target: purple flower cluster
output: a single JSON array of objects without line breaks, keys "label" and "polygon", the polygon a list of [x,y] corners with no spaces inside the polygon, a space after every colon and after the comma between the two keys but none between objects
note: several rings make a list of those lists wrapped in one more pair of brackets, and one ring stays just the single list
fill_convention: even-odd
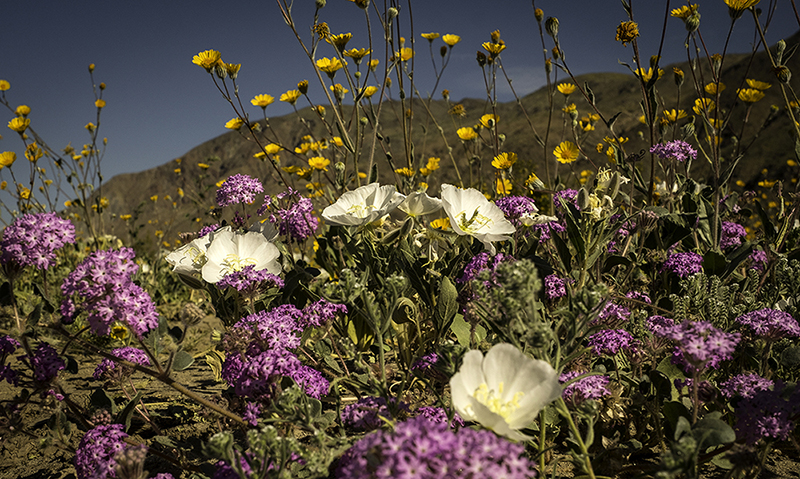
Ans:
[{"label": "purple flower cluster", "polygon": [[432,368],[439,361],[439,357],[437,353],[432,352],[426,355],[425,355],[418,360],[412,365],[411,369],[414,371],[426,372]]},{"label": "purple flower cluster", "polygon": [[16,218],[14,222],[5,228],[0,246],[0,262],[5,263],[12,262],[22,267],[32,265],[40,269],[46,269],[56,264],[57,260],[54,252],[66,245],[75,242],[75,227],[69,220],[62,219],[55,213],[38,213],[36,214],[27,214]]},{"label": "purple flower cluster", "polygon": [[590,323],[592,325],[596,325],[600,324],[613,326],[629,321],[631,312],[628,308],[609,301],[605,305],[597,318]]},{"label": "purple flower cluster", "polygon": [[794,429],[795,425],[792,418],[800,412],[800,388],[796,387],[792,393],[788,394],[783,383],[778,380],[772,389],[756,390],[752,396],[742,398],[736,405],[736,429],[739,436],[744,438],[748,444],[754,444],[763,438],[768,439],[787,440]]},{"label": "purple flower cluster", "polygon": [[154,304],[149,294],[133,282],[132,277],[138,270],[138,266],[133,260],[135,254],[132,248],[123,248],[119,250],[103,250],[92,253],[77,266],[62,283],[61,290],[65,297],[60,308],[63,322],[68,324],[74,321],[82,310],[89,312],[88,321],[92,331],[101,336],[109,334],[113,322],[118,321],[126,324],[138,338],[158,326],[158,316]]},{"label": "purple flower cluster", "polygon": [[566,285],[566,281],[554,274],[544,277],[544,289],[546,298],[550,300],[555,300],[559,298],[567,296]]},{"label": "purple flower cluster", "polygon": [[226,179],[220,188],[216,191],[216,199],[218,207],[225,207],[237,203],[252,204],[255,200],[255,195],[263,193],[264,189],[260,181],[245,174],[236,174]]},{"label": "purple flower cluster", "polygon": [[768,257],[765,251],[761,250],[753,250],[749,257],[751,261],[752,268],[758,271],[765,271],[768,263]]},{"label": "purple flower cluster", "polygon": [[453,432],[446,423],[431,422],[424,417],[418,416],[397,425],[393,431],[377,431],[366,436],[353,445],[343,456],[335,473],[335,477],[352,479],[393,478],[437,479],[447,477],[455,477],[467,479],[490,478],[529,478],[535,476],[534,463],[523,456],[524,446],[507,441],[486,430],[476,431],[467,427]]},{"label": "purple flower cluster", "polygon": [[[602,375],[592,375],[571,383],[563,389],[562,396],[567,403],[576,407],[588,399],[597,400],[603,397],[611,394],[607,387],[610,381],[609,377]],[[587,373],[586,371],[572,371],[560,375],[559,380],[562,384],[566,383],[578,377]]]},{"label": "purple flower cluster", "polygon": [[[384,423],[383,419],[392,419],[392,415],[387,405],[385,398],[381,397],[365,397],[359,399],[356,403],[345,406],[341,413],[341,419],[343,424],[357,430],[366,431],[370,431],[381,427]],[[401,402],[399,407],[404,410],[408,409],[407,405]]]},{"label": "purple flower cluster", "polygon": [[751,398],[759,391],[763,391],[768,390],[774,386],[774,382],[764,378],[756,374],[739,374],[720,384],[720,390],[724,396],[731,399],[736,397]]},{"label": "purple flower cluster", "polygon": [[553,194],[553,203],[556,208],[556,213],[560,213],[563,208],[562,203],[562,200],[564,204],[572,204],[577,210],[581,210],[577,202],[578,191],[574,189],[564,189]]},{"label": "purple flower cluster", "polygon": [[259,404],[255,402],[247,402],[245,409],[245,412],[242,417],[244,421],[248,423],[251,427],[256,427],[258,423],[258,418],[261,412]]},{"label": "purple flower cluster", "polygon": [[263,282],[270,282],[275,287],[281,289],[284,285],[283,280],[273,274],[269,273],[267,269],[255,271],[255,265],[248,265],[242,269],[226,275],[216,283],[217,287],[221,289],[229,287],[237,289],[239,291],[249,291],[257,289]]},{"label": "purple flower cluster", "polygon": [[620,350],[633,348],[636,344],[636,341],[628,331],[620,329],[609,329],[600,331],[594,334],[589,337],[589,345],[592,349],[594,354],[599,355],[616,355]]},{"label": "purple flower cluster", "polygon": [[538,210],[533,199],[521,196],[508,196],[497,199],[495,203],[505,216],[514,226],[518,228],[522,225],[521,218],[532,213],[538,212]]},{"label": "purple flower cluster", "polygon": [[557,221],[546,222],[548,223],[536,224],[533,225],[534,230],[539,230],[539,241],[544,242],[550,239],[553,233],[564,233],[567,229]]},{"label": "purple flower cluster", "polygon": [[13,354],[20,345],[18,341],[10,336],[6,335],[0,337],[0,383],[4,380],[16,386],[18,383],[19,377],[17,371],[8,366],[5,365],[5,361],[9,355]]},{"label": "purple flower cluster", "polygon": [[[650,327],[656,336],[672,340],[675,344],[675,349],[673,353],[673,363],[680,365],[688,373],[702,370],[706,368],[717,368],[722,361],[730,359],[741,337],[740,333],[727,333],[715,327],[707,321],[687,321],[677,324],[669,325],[667,321],[659,323],[657,332]],[[649,321],[652,325],[655,317],[651,317]]]},{"label": "purple flower cluster", "polygon": [[[104,377],[111,379],[120,379],[130,376],[134,370],[129,367],[118,365],[115,361],[108,359],[103,359],[96,368],[93,374],[94,379],[100,379]],[[112,350],[111,354],[116,357],[139,365],[148,366],[151,364],[147,354],[143,351],[134,347],[127,346]]]},{"label": "purple flower cluster", "polygon": [[33,357],[29,358],[31,367],[33,371],[35,380],[41,382],[46,382],[56,377],[59,371],[65,369],[66,365],[65,361],[59,357],[57,351],[53,347],[46,343],[41,343],[33,353]]},{"label": "purple flower cluster", "polygon": [[658,315],[655,315],[648,318],[646,322],[647,327],[652,334],[658,337],[664,337],[675,327],[676,323],[673,319]]},{"label": "purple flower cluster", "polygon": [[[432,422],[442,424],[448,424],[447,412],[443,408],[427,406],[419,407],[416,411],[419,416],[423,417]],[[464,427],[465,423],[458,413],[454,413],[451,428]]]},{"label": "purple flower cluster", "polygon": [[123,425],[119,424],[99,425],[85,433],[79,444],[74,460],[77,479],[103,479],[107,477],[116,477],[115,470],[117,463],[114,457],[126,449],[124,438],[129,437],[123,430]]},{"label": "purple flower cluster", "polygon": [[688,143],[682,140],[674,140],[669,142],[655,145],[650,148],[650,153],[657,155],[661,160],[673,159],[680,162],[684,162],[691,158],[694,160],[697,156],[697,151]]},{"label": "purple flower cluster", "polygon": [[202,227],[198,233],[197,234],[197,238],[201,238],[209,234],[214,232],[218,229],[220,228],[219,224],[212,224],[214,225],[206,226]]},{"label": "purple flower cluster", "polygon": [[721,224],[720,247],[723,249],[740,246],[747,235],[745,228],[740,224],[733,222],[723,221]]},{"label": "purple flower cluster", "polygon": [[786,312],[769,308],[764,308],[759,310],[747,313],[735,319],[735,321],[744,326],[748,327],[756,335],[771,340],[775,340],[787,337],[800,337],[800,326],[797,320],[790,314]]},{"label": "purple flower cluster", "polygon": [[[481,272],[488,270],[495,272],[498,266],[505,261],[515,261],[514,257],[500,253],[492,256],[488,253],[482,252],[471,259],[465,267],[462,276],[456,279],[456,283],[460,284],[464,284],[476,279]],[[491,285],[486,281],[485,286],[489,287]]]},{"label": "purple flower cluster", "polygon": [[262,311],[246,317],[237,322],[223,338],[222,344],[227,353],[222,369],[222,377],[230,386],[235,388],[237,395],[266,400],[272,398],[277,391],[277,384],[281,377],[290,377],[310,396],[319,398],[328,393],[329,383],[319,372],[302,364],[293,350],[300,346],[301,340],[298,334],[310,327],[317,327],[325,324],[346,311],[346,307],[342,305],[333,305],[323,299],[300,310],[292,305],[282,305],[268,311]]},{"label": "purple flower cluster", "polygon": [[646,293],[642,293],[637,291],[631,291],[626,294],[626,298],[643,302],[647,304],[652,304],[652,300]]},{"label": "purple flower cluster", "polygon": [[[317,217],[312,214],[314,207],[310,199],[302,197],[296,190],[289,188],[288,190],[277,195],[277,200],[286,206],[283,208],[275,208],[269,219],[273,224],[277,225],[279,233],[296,241],[300,242],[314,235],[318,228],[319,222]],[[272,206],[265,200],[265,206],[259,210],[259,214],[263,214],[265,207]]]},{"label": "purple flower cluster", "polygon": [[667,271],[674,273],[682,279],[702,271],[703,257],[699,254],[692,252],[680,252],[669,255],[661,269],[661,272]]}]

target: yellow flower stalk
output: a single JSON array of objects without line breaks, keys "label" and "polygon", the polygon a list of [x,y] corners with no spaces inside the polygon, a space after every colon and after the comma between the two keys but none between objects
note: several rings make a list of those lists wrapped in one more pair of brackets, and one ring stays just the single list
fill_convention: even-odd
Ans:
[{"label": "yellow flower stalk", "polygon": [[738,11],[742,11],[758,4],[761,0],[725,0],[726,4],[730,9]]},{"label": "yellow flower stalk", "polygon": [[330,160],[326,158],[322,157],[313,157],[308,160],[309,167],[313,169],[324,171],[328,171],[327,167],[330,165]]},{"label": "yellow flower stalk", "polygon": [[[369,67],[370,71],[376,71],[378,64],[379,66],[380,61],[377,59],[371,59],[369,62]],[[387,81],[389,80],[387,77]]]},{"label": "yellow flower stalk", "polygon": [[466,141],[470,141],[476,139],[478,136],[474,129],[470,127],[464,127],[457,130],[457,134],[461,140]]},{"label": "yellow flower stalk", "polygon": [[442,40],[451,48],[461,41],[461,37],[457,35],[451,34],[446,34],[442,36]]},{"label": "yellow flower stalk", "polygon": [[276,154],[283,149],[280,145],[274,143],[270,143],[264,147],[266,154],[272,155]]},{"label": "yellow flower stalk", "polygon": [[638,25],[633,21],[623,21],[617,28],[615,40],[621,42],[624,46],[631,42],[639,36]]},{"label": "yellow flower stalk", "polygon": [[237,130],[241,128],[243,126],[244,122],[241,118],[237,117],[230,119],[225,125],[225,128],[233,130]]},{"label": "yellow flower stalk", "polygon": [[16,160],[16,152],[7,151],[0,153],[0,169],[4,167],[10,167]]},{"label": "yellow flower stalk", "polygon": [[760,90],[766,90],[770,88],[772,84],[765,82],[760,81],[753,79],[746,79],[746,82],[750,88]]},{"label": "yellow flower stalk", "polygon": [[8,128],[16,132],[21,134],[25,132],[28,127],[30,123],[30,119],[19,117],[12,119],[8,124]]},{"label": "yellow flower stalk", "polygon": [[20,184],[19,186],[18,184],[18,191],[20,198],[25,199],[29,199],[31,194],[31,190],[24,186]]},{"label": "yellow flower stalk", "polygon": [[562,108],[562,111],[566,113],[569,113],[577,111],[577,107],[575,103],[570,103],[572,104],[567,105]]},{"label": "yellow flower stalk", "polygon": [[344,100],[345,94],[350,91],[341,85],[342,84],[337,83],[329,87],[334,94],[335,98],[340,102]]},{"label": "yellow flower stalk", "polygon": [[202,169],[206,170],[211,166],[205,163],[198,163],[198,165],[197,166]]},{"label": "yellow flower stalk", "polygon": [[266,94],[259,94],[254,97],[251,101],[251,105],[260,107],[264,109],[275,101],[274,97],[270,95]]},{"label": "yellow flower stalk", "polygon": [[286,102],[294,106],[299,98],[300,98],[301,94],[299,90],[290,90],[281,95],[282,96],[278,99],[283,102]]},{"label": "yellow flower stalk", "polygon": [[570,141],[564,141],[557,146],[553,151],[554,156],[556,157],[557,161],[563,164],[568,164],[573,162],[577,160],[579,155],[579,150],[577,146]]},{"label": "yellow flower stalk", "polygon": [[494,157],[492,162],[492,166],[497,169],[502,170],[506,170],[512,167],[516,163],[517,159],[517,154],[512,152],[504,152]]},{"label": "yellow flower stalk", "polygon": [[737,93],[740,100],[747,103],[754,103],[759,101],[764,98],[765,94],[763,91],[752,88],[738,89]]},{"label": "yellow flower stalk", "polygon": [[213,69],[221,60],[221,56],[220,52],[213,50],[207,50],[196,54],[193,58],[192,63],[203,67],[206,71],[210,73]]},{"label": "yellow flower stalk", "polygon": [[569,83],[562,83],[557,85],[557,90],[562,94],[566,96],[570,95],[571,94],[575,91],[576,91],[577,87],[575,84]]},{"label": "yellow flower stalk", "polygon": [[434,171],[439,169],[440,158],[436,157],[430,157],[428,160],[425,168],[431,171]]}]

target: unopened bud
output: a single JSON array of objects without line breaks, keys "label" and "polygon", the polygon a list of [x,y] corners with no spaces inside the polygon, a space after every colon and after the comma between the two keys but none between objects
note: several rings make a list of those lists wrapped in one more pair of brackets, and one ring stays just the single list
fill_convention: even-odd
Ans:
[{"label": "unopened bud", "polygon": [[554,38],[557,37],[559,28],[559,20],[555,17],[548,17],[545,23],[545,30],[547,34]]},{"label": "unopened bud", "polygon": [[535,8],[534,14],[537,21],[537,22],[541,22],[543,19],[543,17],[544,13],[542,9],[537,8],[536,10]]},{"label": "unopened bud", "polygon": [[91,63],[88,68],[90,73],[93,72],[95,68],[95,64],[93,63]]},{"label": "unopened bud", "polygon": [[390,7],[387,11],[387,16],[390,23],[399,13],[397,9],[398,8]]},{"label": "unopened bud", "polygon": [[701,14],[696,10],[692,15],[687,18],[685,22],[685,28],[689,33],[693,33],[699,29],[700,20]]},{"label": "unopened bud", "polygon": [[578,193],[577,198],[577,203],[580,210],[584,211],[589,209],[590,205],[589,194],[585,188],[581,188]]},{"label": "unopened bud", "polygon": [[788,84],[791,79],[791,72],[789,68],[784,65],[778,65],[774,70],[775,75],[781,83]]},{"label": "unopened bud", "polygon": [[315,5],[317,9],[320,9],[325,7],[327,2],[325,1],[327,0],[315,0]]},{"label": "unopened bud", "polygon": [[446,45],[442,45],[440,49],[440,54],[443,58],[445,56],[448,50],[447,46]]},{"label": "unopened bud", "polygon": [[558,47],[556,46],[554,46],[551,51],[552,53],[553,59],[557,60],[560,58],[561,54],[561,53]]},{"label": "unopened bud", "polygon": [[775,60],[777,64],[781,64],[783,59],[783,55],[785,51],[786,45],[785,41],[781,39],[777,42],[776,47],[776,58]]},{"label": "unopened bud", "polygon": [[304,81],[300,81],[297,85],[297,88],[300,93],[304,95],[307,94],[308,90],[309,82],[306,80],[302,80]]},{"label": "unopened bud", "polygon": [[486,55],[480,51],[478,51],[476,57],[476,59],[478,63],[481,67],[485,66],[487,59],[486,60]]},{"label": "unopened bud", "polygon": [[684,74],[683,70],[677,67],[673,67],[674,79],[675,84],[679,87],[683,84],[684,80]]}]

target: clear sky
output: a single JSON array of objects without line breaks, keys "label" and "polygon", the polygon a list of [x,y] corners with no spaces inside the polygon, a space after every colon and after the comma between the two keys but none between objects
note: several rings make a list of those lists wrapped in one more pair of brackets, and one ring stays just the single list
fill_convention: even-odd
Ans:
[{"label": "clear sky", "polygon": [[[12,83],[6,95],[12,105],[25,104],[32,108],[31,125],[56,150],[71,142],[76,148],[89,140],[84,125],[96,117],[87,66],[96,63],[95,81],[107,83],[100,135],[110,139],[102,169],[107,179],[118,173],[140,171],[168,162],[203,142],[226,132],[223,125],[234,115],[203,69],[191,63],[194,54],[209,49],[221,50],[223,61],[243,64],[238,79],[244,101],[262,92],[277,97],[303,79],[311,80],[311,91],[318,90],[307,58],[281,16],[276,0],[226,2],[205,0],[73,1],[29,0],[3,3],[0,16],[0,78]],[[541,44],[531,2],[514,0],[418,0],[411,3],[417,52],[417,86],[423,93],[432,88],[426,41],[418,35],[423,32],[453,33],[462,36],[438,90],[449,88],[453,100],[484,95],[482,76],[474,55],[493,30],[499,29],[508,48],[502,53],[503,64],[521,96],[544,85]],[[603,71],[626,72],[617,60],[630,62],[632,49],[614,41],[615,28],[626,17],[618,0],[537,0],[535,5],[560,20],[560,35],[569,65],[577,74]],[[347,0],[329,0],[319,19],[328,23],[333,33],[353,32],[349,47],[367,47],[363,12]],[[633,0],[634,15],[640,26],[643,58],[656,53],[666,6],[666,1]],[[699,0],[703,35],[710,52],[721,52],[730,21],[723,0]],[[793,34],[799,28],[789,1],[780,0],[767,36],[770,44]],[[669,18],[662,65],[686,59],[681,46],[686,35],[681,19]],[[754,39],[752,18],[746,17],[737,24],[730,52],[749,52]],[[310,37],[314,0],[296,0],[293,13],[305,41]],[[15,115],[3,109],[1,151],[14,151],[23,156],[18,136],[3,126]],[[266,110],[271,118],[291,112],[290,107],[277,101]],[[410,37],[409,1],[402,0],[400,21]],[[328,45],[322,45],[318,56],[333,56]],[[260,116],[260,109],[248,106],[251,115]],[[767,12],[771,1],[762,0],[760,6]],[[505,87],[500,100],[512,99]],[[670,9],[684,4],[673,0]]]}]

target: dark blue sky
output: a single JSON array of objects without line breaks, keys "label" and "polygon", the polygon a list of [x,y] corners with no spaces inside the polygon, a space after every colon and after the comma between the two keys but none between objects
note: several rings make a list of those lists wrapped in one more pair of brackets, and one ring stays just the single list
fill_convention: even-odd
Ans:
[{"label": "dark blue sky", "polygon": [[[5,93],[13,105],[26,104],[32,108],[32,126],[57,150],[71,141],[77,148],[89,139],[83,126],[96,117],[87,65],[96,63],[95,81],[107,83],[101,133],[110,140],[103,166],[105,177],[147,169],[179,157],[195,146],[225,132],[224,125],[234,114],[215,88],[205,71],[191,62],[193,54],[206,49],[220,50],[224,61],[243,64],[238,80],[244,102],[263,92],[277,97],[303,79],[312,80],[311,92],[321,89],[313,80],[311,65],[283,20],[275,0],[226,2],[202,0],[76,1],[29,0],[24,2],[4,2],[0,19],[0,78],[11,82],[11,90]],[[438,90],[449,88],[453,100],[484,95],[483,80],[474,55],[493,30],[499,29],[507,47],[501,58],[520,95],[529,93],[544,85],[541,47],[531,2],[511,0],[426,0],[411,4],[417,51],[417,87],[424,93],[432,87],[426,40],[419,37],[422,32],[456,33],[462,37]],[[571,68],[577,73],[605,71],[626,72],[616,61],[629,61],[633,50],[614,41],[615,28],[626,17],[618,0],[538,0],[535,5],[560,20],[561,38]],[[353,32],[349,47],[367,46],[363,12],[347,0],[330,0],[320,15],[334,33]],[[643,58],[656,53],[666,2],[653,0],[633,0],[635,15],[640,25]],[[700,1],[701,31],[711,52],[720,52],[730,21],[723,0]],[[782,0],[767,35],[769,44],[793,34],[798,28],[790,3]],[[662,64],[685,60],[683,22],[670,17]],[[749,51],[753,40],[753,19],[746,16],[736,26],[731,52]],[[293,14],[307,40],[313,17],[313,0],[296,0]],[[14,115],[3,109],[0,151],[23,152],[18,137],[4,126]],[[272,118],[291,112],[288,106],[277,101],[266,110]],[[408,2],[403,0],[400,19],[409,37]],[[323,45],[317,57],[332,56],[331,47]],[[258,117],[261,110],[252,106],[250,113]],[[500,99],[511,99],[505,87]],[[762,0],[760,7],[769,8],[769,0]],[[672,0],[672,9],[683,4]]]}]

